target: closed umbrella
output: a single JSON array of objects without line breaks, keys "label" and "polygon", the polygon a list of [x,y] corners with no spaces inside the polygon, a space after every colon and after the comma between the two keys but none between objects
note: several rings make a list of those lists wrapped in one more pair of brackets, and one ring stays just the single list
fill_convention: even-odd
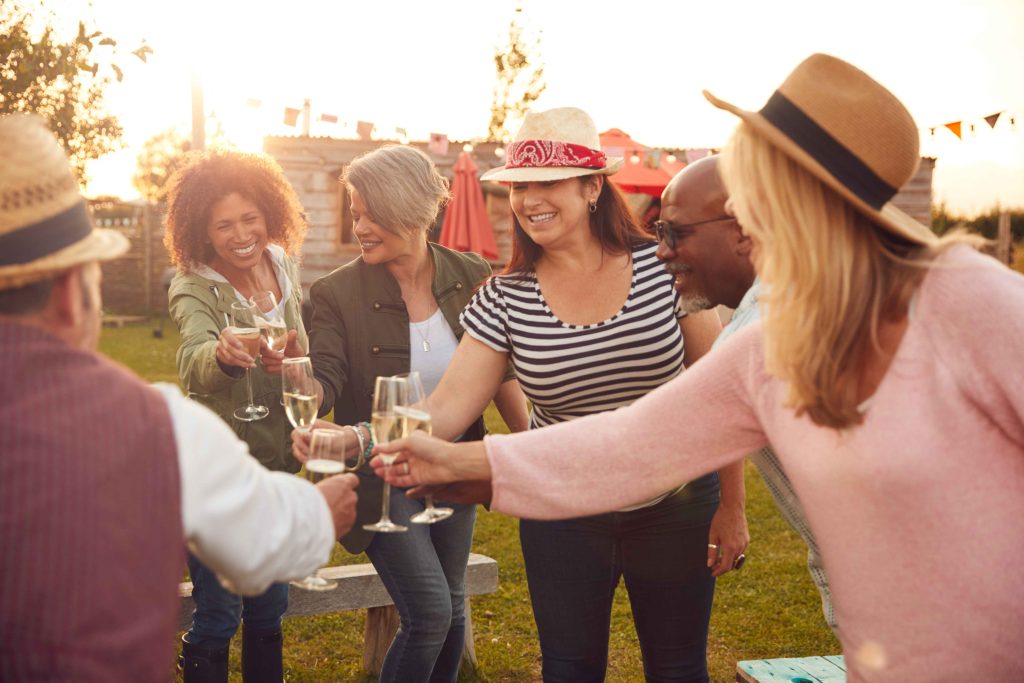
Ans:
[{"label": "closed umbrella", "polygon": [[461,151],[454,166],[454,178],[452,186],[452,198],[448,205],[438,243],[444,246],[460,251],[478,253],[490,260],[495,260],[499,257],[492,226],[488,217],[482,191],[477,174],[477,167],[468,153]]}]

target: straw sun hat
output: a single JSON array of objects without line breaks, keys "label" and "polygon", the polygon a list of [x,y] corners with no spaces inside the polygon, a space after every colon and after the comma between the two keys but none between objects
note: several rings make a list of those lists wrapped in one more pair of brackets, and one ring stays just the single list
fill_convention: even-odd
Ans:
[{"label": "straw sun hat", "polygon": [[894,206],[890,201],[900,188],[914,176],[919,162],[919,132],[910,114],[894,95],[859,69],[837,58],[823,54],[814,54],[797,66],[759,112],[746,111],[719,99],[705,90],[704,95],[713,105],[737,115],[792,159],[852,203],[856,208],[895,234],[917,243],[928,244],[936,239],[935,235],[925,226]]},{"label": "straw sun hat", "polygon": [[123,235],[112,230],[95,229],[63,148],[40,117],[28,114],[14,114],[0,117],[0,289],[17,288],[87,262],[116,258],[128,249],[129,243]]},{"label": "straw sun hat", "polygon": [[617,172],[622,167],[622,158],[609,158],[600,149],[600,139],[594,123],[590,116],[580,109],[567,107],[527,114],[513,142],[506,147],[505,166],[489,170],[481,176],[481,180],[517,182],[549,181],[596,174],[608,175]]}]

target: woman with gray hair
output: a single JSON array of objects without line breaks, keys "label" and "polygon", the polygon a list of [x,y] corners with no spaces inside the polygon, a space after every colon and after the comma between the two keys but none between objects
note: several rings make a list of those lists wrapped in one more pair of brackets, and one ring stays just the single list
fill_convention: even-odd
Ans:
[{"label": "woman with gray hair", "polygon": [[[370,443],[368,427],[376,377],[418,371],[429,394],[443,374],[463,332],[458,315],[491,269],[479,255],[455,252],[427,241],[427,234],[449,194],[448,184],[426,154],[410,146],[387,146],[361,156],[347,168],[341,179],[349,191],[355,236],[361,247],[361,256],[317,281],[311,288],[313,314],[310,335],[310,354],[321,394],[320,415],[334,410],[334,421],[341,425],[353,425],[361,443]],[[400,627],[384,661],[380,681],[455,681],[464,644],[464,582],[475,517],[475,507],[455,505],[452,517],[438,524],[411,524],[406,534],[375,533],[362,528],[381,514],[382,484],[367,466],[360,474],[358,516],[351,532],[340,541],[351,553],[367,552],[400,613]],[[495,399],[511,430],[526,429],[526,402],[515,380],[504,382]],[[424,506],[395,489],[390,496],[391,517],[401,525]],[[473,440],[483,437],[483,420],[479,416],[461,438]]]}]

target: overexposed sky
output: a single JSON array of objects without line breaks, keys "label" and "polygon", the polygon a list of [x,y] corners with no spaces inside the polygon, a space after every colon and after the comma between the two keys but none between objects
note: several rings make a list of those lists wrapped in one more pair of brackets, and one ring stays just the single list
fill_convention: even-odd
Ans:
[{"label": "overexposed sky", "polygon": [[[1024,0],[771,0],[670,0],[521,0],[523,25],[539,35],[548,88],[536,107],[579,106],[591,113],[600,130],[618,126],[647,146],[716,147],[724,144],[736,119],[708,105],[701,95],[703,87],[745,108],[759,108],[797,63],[814,51],[828,52],[856,64],[892,90],[906,104],[922,129],[922,153],[937,157],[935,199],[968,214],[999,205],[1024,206]],[[109,108],[122,120],[128,149],[92,164],[92,192],[135,196],[129,181],[139,146],[148,137],[174,124],[187,133],[190,122],[189,70],[196,67],[204,79],[207,112],[215,112],[226,136],[245,148],[258,148],[262,134],[297,134],[281,122],[285,106],[300,108],[304,98],[311,98],[313,113],[337,114],[343,122],[372,121],[384,138],[401,126],[416,140],[436,130],[459,140],[485,135],[494,80],[493,49],[505,37],[517,0],[363,0],[291,0],[287,2],[192,0],[164,3],[93,0],[52,0],[61,17],[89,16],[128,47],[144,37],[155,51],[146,65],[125,57],[125,81],[109,89]],[[313,126],[313,135],[354,135],[352,126]],[[941,124],[962,119],[965,140],[959,141]],[[992,130],[982,118],[1001,110],[1006,112]],[[259,110],[245,106],[248,98],[263,101]],[[933,139],[926,129],[939,126]]]}]

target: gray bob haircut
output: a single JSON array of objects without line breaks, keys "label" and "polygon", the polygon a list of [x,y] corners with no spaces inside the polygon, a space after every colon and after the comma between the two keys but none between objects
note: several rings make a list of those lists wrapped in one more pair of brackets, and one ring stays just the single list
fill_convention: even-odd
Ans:
[{"label": "gray bob haircut", "polygon": [[362,155],[354,160],[345,170],[339,180],[358,192],[374,223],[393,233],[425,231],[434,223],[440,209],[450,198],[448,181],[437,170],[431,158],[417,148],[401,145],[388,145]]}]

